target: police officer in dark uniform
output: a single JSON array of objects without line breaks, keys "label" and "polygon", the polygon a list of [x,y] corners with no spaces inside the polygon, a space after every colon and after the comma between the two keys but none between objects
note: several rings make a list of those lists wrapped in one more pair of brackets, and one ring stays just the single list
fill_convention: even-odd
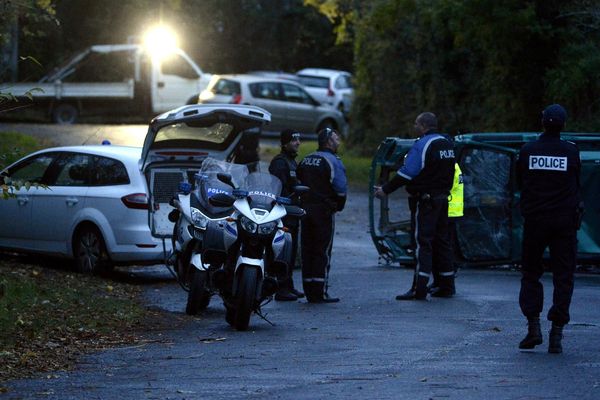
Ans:
[{"label": "police officer in dark uniform", "polygon": [[318,133],[318,150],[308,155],[301,161],[297,171],[299,180],[311,189],[303,196],[302,205],[307,214],[302,221],[301,230],[301,245],[303,286],[308,302],[315,303],[329,303],[338,302],[339,298],[329,297],[328,292],[328,279],[332,246],[335,227],[335,213],[343,210],[346,201],[347,191],[347,181],[345,168],[340,158],[336,155],[340,140],[337,131],[326,127]]},{"label": "police officer in dark uniform", "polygon": [[[294,186],[298,185],[296,173],[297,166],[296,159],[300,143],[300,133],[290,129],[283,130],[280,136],[281,152],[273,158],[269,166],[269,172],[280,179],[283,185],[281,195],[285,197],[291,197],[294,191]],[[304,297],[304,293],[299,291],[294,288],[293,277],[293,271],[297,253],[298,243],[299,223],[298,218],[284,217],[283,223],[288,229],[292,237],[292,247],[291,264],[289,265],[284,279],[279,282],[279,289],[275,296],[275,300],[280,301],[293,301]]]},{"label": "police officer in dark uniform", "polygon": [[580,183],[579,179],[581,166],[578,147],[573,143],[561,140],[560,135],[566,121],[567,115],[565,109],[556,103],[547,107],[542,114],[542,123],[544,131],[536,141],[525,144],[520,151],[517,169],[517,181],[521,191],[521,212],[524,218],[524,224],[522,248],[522,275],[519,301],[522,312],[528,320],[528,334],[519,344],[520,349],[531,349],[543,342],[540,326],[539,316],[543,308],[543,287],[539,280],[544,271],[542,259],[545,248],[550,247],[550,266],[553,276],[554,291],[553,296],[553,304],[548,313],[548,320],[552,321],[552,326],[550,331],[548,353],[562,353],[562,327],[570,321],[569,309],[574,285],[574,272],[576,264],[577,244],[577,231],[579,227],[582,208],[580,204]]},{"label": "police officer in dark uniform", "polygon": [[406,293],[396,296],[396,300],[426,300],[428,291],[427,287],[434,261],[439,272],[439,289],[432,295],[436,297],[450,297],[455,293],[454,280],[454,269],[452,263],[452,253],[448,231],[448,197],[453,183],[455,158],[453,144],[443,135],[437,133],[437,117],[432,113],[426,112],[419,115],[415,121],[415,131],[420,137],[408,152],[403,165],[392,179],[384,185],[374,187],[374,196],[382,198],[405,184],[409,196],[410,211],[414,213],[414,233],[416,246],[415,255],[416,259],[415,274],[411,289]]}]

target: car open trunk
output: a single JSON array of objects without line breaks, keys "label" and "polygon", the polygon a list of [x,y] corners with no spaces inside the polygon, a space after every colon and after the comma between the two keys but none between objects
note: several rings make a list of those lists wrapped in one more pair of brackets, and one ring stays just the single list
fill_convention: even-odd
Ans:
[{"label": "car open trunk", "polygon": [[270,114],[261,108],[241,105],[216,104],[214,105],[192,105],[179,108],[161,115],[153,119],[149,126],[142,151],[140,167],[146,178],[149,197],[149,225],[153,236],[160,238],[170,238],[173,233],[173,223],[169,221],[168,215],[173,208],[169,203],[178,190],[181,182],[194,183],[193,175],[199,171],[203,161],[208,157],[232,162],[236,162],[237,151],[245,136],[259,134],[262,126],[270,121]]},{"label": "car open trunk", "polygon": [[[464,184],[464,216],[457,219],[454,246],[456,264],[463,266],[520,264],[523,221],[519,207],[520,192],[517,187],[515,172],[518,153],[524,143],[536,140],[539,134],[533,133],[480,133],[455,136],[456,159],[462,169]],[[578,232],[578,247],[577,260],[580,265],[600,265],[600,190],[600,134],[562,133],[562,138],[578,144],[582,164],[581,177],[581,193],[586,207],[581,228]],[[402,206],[391,202],[389,196],[380,201],[375,199],[371,190],[369,202],[371,236],[381,257],[389,263],[396,262],[409,265],[414,264],[411,224],[404,214],[401,218],[394,214],[395,209]],[[414,143],[413,139],[386,138],[380,145],[373,159],[370,174],[371,186],[385,183],[393,176],[402,163],[405,155]]]}]

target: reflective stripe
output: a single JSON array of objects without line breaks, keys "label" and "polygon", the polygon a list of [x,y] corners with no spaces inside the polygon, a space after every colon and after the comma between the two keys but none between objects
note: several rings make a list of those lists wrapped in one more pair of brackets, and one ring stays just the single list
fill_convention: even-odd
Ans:
[{"label": "reflective stripe", "polygon": [[424,273],[426,272],[419,271],[418,275],[420,276],[427,277],[428,277],[429,279],[430,275],[429,273]]},{"label": "reflective stripe", "polygon": [[325,278],[304,278],[303,281],[306,282],[325,282]]},{"label": "reflective stripe", "polygon": [[447,277],[454,276],[455,274],[455,272],[453,271],[449,272],[439,272],[439,275],[442,276]]}]

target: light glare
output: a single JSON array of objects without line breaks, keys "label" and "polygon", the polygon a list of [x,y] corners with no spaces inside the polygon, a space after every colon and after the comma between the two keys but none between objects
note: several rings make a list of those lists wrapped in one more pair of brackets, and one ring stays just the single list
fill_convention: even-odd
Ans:
[{"label": "light glare", "polygon": [[151,29],[145,34],[144,41],[144,45],[148,52],[154,57],[163,58],[169,55],[177,46],[177,38],[174,32],[165,26],[158,26]]}]

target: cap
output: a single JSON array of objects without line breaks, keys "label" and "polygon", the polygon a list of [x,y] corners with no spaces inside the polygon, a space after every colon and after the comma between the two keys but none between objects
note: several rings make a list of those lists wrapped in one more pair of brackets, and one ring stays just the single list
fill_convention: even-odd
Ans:
[{"label": "cap", "polygon": [[284,145],[294,140],[295,139],[300,139],[300,133],[294,130],[290,129],[286,129],[281,132],[280,139],[281,145]]},{"label": "cap", "polygon": [[558,104],[552,104],[544,109],[542,113],[542,120],[544,124],[555,125],[562,125],[566,122],[567,116],[566,110],[562,106]]},{"label": "cap", "polygon": [[318,132],[318,143],[319,147],[323,147],[329,140],[334,133],[338,134],[337,133],[334,129],[329,128],[325,128]]}]

